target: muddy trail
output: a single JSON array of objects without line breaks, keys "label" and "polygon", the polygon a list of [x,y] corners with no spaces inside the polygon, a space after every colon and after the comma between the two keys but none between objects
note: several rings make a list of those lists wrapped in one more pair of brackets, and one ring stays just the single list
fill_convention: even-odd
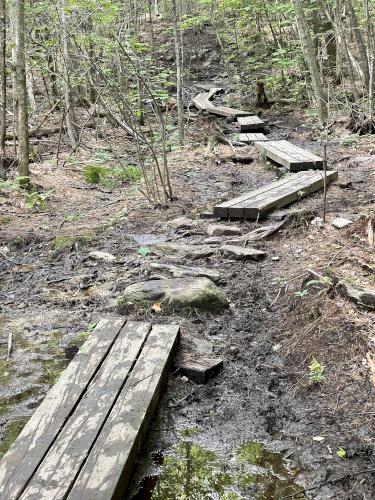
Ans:
[{"label": "muddy trail", "polygon": [[[82,180],[82,164],[68,164],[63,172],[45,162],[34,167],[33,176],[43,188],[56,190],[45,211],[30,213],[15,195],[3,200],[1,210],[0,286],[1,369],[0,376],[0,454],[7,450],[45,394],[102,316],[118,313],[118,299],[127,286],[153,276],[151,262],[203,267],[220,273],[219,287],[230,301],[230,307],[216,314],[196,312],[132,310],[128,317],[182,325],[181,352],[194,356],[215,355],[224,359],[224,370],[205,385],[197,385],[174,372],[154,419],[126,499],[192,499],[373,498],[375,494],[374,433],[374,392],[365,358],[374,348],[374,313],[354,305],[327,282],[310,284],[312,271],[331,274],[368,287],[374,285],[374,252],[366,244],[364,218],[375,209],[374,142],[370,137],[356,137],[355,142],[343,141],[344,131],[338,128],[328,143],[329,164],[339,170],[339,181],[329,188],[326,224],[316,223],[324,208],[321,192],[292,205],[290,223],[270,237],[251,246],[268,253],[262,262],[238,260],[217,251],[221,244],[232,237],[221,236],[207,244],[207,226],[228,223],[199,217],[219,200],[258,187],[276,178],[278,171],[250,147],[254,162],[242,165],[231,161],[231,147],[220,144],[208,149],[202,136],[212,135],[212,121],[198,114],[189,126],[190,148],[170,154],[171,176],[178,200],[165,209],[151,209],[136,190],[127,184],[110,189],[87,187]],[[292,112],[279,115],[274,112],[263,115],[270,122],[270,139],[287,139],[319,153],[318,133],[303,113]],[[267,222],[230,221],[243,233],[280,220],[281,214],[272,214]],[[154,250],[159,243],[187,245],[193,250],[182,257]],[[310,384],[309,366],[315,357],[324,367],[324,382]],[[118,259],[111,263],[90,259],[89,252],[96,250],[108,252]],[[330,222],[339,215],[352,219],[352,225],[338,231]],[[197,256],[194,251],[209,244],[213,249],[211,256]],[[7,361],[8,339],[12,331],[12,353]],[[226,124],[227,132],[236,132],[236,124]]]}]

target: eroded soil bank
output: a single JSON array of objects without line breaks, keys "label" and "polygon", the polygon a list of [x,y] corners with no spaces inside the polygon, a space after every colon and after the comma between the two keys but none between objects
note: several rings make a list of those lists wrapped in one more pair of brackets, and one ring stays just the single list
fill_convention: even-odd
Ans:
[{"label": "eroded soil bank", "polygon": [[[287,498],[371,498],[375,496],[374,449],[374,391],[366,362],[366,354],[374,350],[374,314],[351,303],[330,286],[305,284],[311,270],[338,276],[368,287],[374,287],[374,254],[365,241],[365,229],[362,217],[374,211],[375,191],[373,140],[365,137],[343,144],[343,130],[337,130],[329,144],[330,165],[339,170],[339,181],[329,189],[327,222],[323,227],[310,223],[322,213],[322,197],[319,193],[292,206],[296,213],[291,224],[255,246],[268,254],[262,262],[236,261],[217,252],[205,259],[176,261],[185,265],[198,265],[219,271],[224,281],[220,286],[230,301],[230,308],[218,314],[140,311],[131,312],[131,318],[182,324],[182,350],[198,354],[211,352],[224,358],[224,371],[205,386],[199,386],[179,376],[172,375],[145,445],[132,486],[125,499],[135,495],[142,477],[162,474],[160,481],[144,480],[142,492],[135,498],[246,499]],[[204,244],[208,221],[197,219],[199,213],[217,200],[258,187],[276,178],[274,169],[253,150],[254,163],[242,165],[229,161],[230,148],[219,144],[211,153],[200,143],[203,133],[210,134],[211,123],[199,116],[189,129],[191,146],[170,155],[170,163],[178,200],[166,209],[153,211],[130,184],[110,189],[92,189],[83,182],[82,164],[71,164],[62,172],[47,159],[33,170],[35,181],[46,189],[56,189],[45,211],[30,213],[17,193],[2,200],[1,211],[0,297],[1,305],[1,385],[0,390],[1,454],[7,449],[62,369],[102,316],[117,313],[117,299],[127,286],[148,278],[150,261],[169,262],[168,257],[154,254],[140,255],[138,250],[164,240],[196,245]],[[272,138],[284,138],[319,152],[318,134],[309,126],[307,116],[295,113],[284,116],[269,115]],[[195,231],[178,231],[166,223],[184,214],[199,220]],[[314,356],[325,368],[323,383],[309,384],[309,366]],[[96,262],[87,257],[92,249],[109,252],[117,257],[117,263]],[[337,215],[347,215],[354,223],[339,231],[329,223]],[[245,233],[265,223],[233,221]],[[6,361],[9,332],[13,333],[11,357]],[[342,448],[346,456],[336,454]]]}]

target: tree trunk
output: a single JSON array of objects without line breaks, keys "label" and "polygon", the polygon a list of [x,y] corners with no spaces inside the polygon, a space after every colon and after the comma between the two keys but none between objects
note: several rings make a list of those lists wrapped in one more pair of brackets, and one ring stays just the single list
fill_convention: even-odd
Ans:
[{"label": "tree trunk", "polygon": [[0,0],[0,179],[6,179],[4,164],[5,153],[6,121],[6,80],[7,78],[6,71],[6,13],[5,0]]},{"label": "tree trunk", "polygon": [[177,101],[178,123],[178,128],[180,143],[183,146],[185,142],[184,119],[183,91],[183,79],[182,56],[182,49],[180,41],[178,26],[179,17],[177,11],[176,0],[172,0],[173,29],[174,42],[175,48],[176,71],[177,87]]},{"label": "tree trunk", "polygon": [[75,111],[75,101],[73,91],[71,84],[70,76],[72,65],[72,63],[69,51],[69,36],[67,29],[66,7],[67,3],[66,0],[61,0],[62,45],[63,59],[63,90],[66,110],[65,121],[71,148],[74,150],[78,147],[78,129],[76,124]]},{"label": "tree trunk", "polygon": [[18,144],[19,170],[19,175],[23,177],[29,177],[29,148],[28,115],[28,105],[26,79],[25,37],[25,0],[15,0],[15,7],[14,11],[15,17],[15,34],[16,38],[15,42],[16,54],[16,84],[17,106],[17,122]]},{"label": "tree trunk", "polygon": [[301,41],[301,43],[305,59],[310,72],[311,82],[318,113],[318,118],[321,125],[325,123],[328,117],[327,106],[325,95],[323,88],[319,67],[316,57],[316,53],[311,35],[305,15],[304,9],[303,0],[294,0],[294,3],[297,23]]},{"label": "tree trunk", "polygon": [[370,74],[365,43],[363,38],[356,13],[351,0],[346,0],[346,5],[348,9],[350,24],[352,29],[351,30],[354,35],[359,55],[359,61],[364,77],[364,82],[366,89],[368,89],[370,78]]}]

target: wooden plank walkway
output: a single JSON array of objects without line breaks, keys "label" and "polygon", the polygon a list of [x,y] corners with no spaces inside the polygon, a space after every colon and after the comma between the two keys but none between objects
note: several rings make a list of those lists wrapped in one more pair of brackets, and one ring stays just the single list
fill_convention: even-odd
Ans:
[{"label": "wooden plank walkway", "polygon": [[225,106],[217,106],[213,104],[210,100],[214,94],[221,90],[214,88],[208,92],[204,92],[199,94],[195,97],[192,100],[193,105],[198,109],[220,116],[227,117],[234,117],[245,116],[249,115],[249,112],[232,108]]},{"label": "wooden plank walkway", "polygon": [[240,133],[239,136],[238,140],[241,142],[251,144],[256,143],[254,142],[268,141],[268,138],[262,133]]},{"label": "wooden plank walkway", "polygon": [[237,120],[240,126],[240,131],[243,132],[260,131],[264,130],[265,124],[259,117],[255,115],[250,115],[252,116],[246,116],[240,117],[239,116]]},{"label": "wooden plank walkway", "polygon": [[258,150],[265,154],[266,157],[287,168],[292,172],[296,172],[301,170],[316,169],[323,169],[323,158],[315,154],[305,150],[285,140],[278,141],[256,142],[254,143]]},{"label": "wooden plank walkway", "polygon": [[[272,183],[266,185],[259,189],[244,194],[214,207],[214,216],[221,218],[240,218],[257,219],[264,216],[271,211],[281,208],[310,194],[323,188],[324,184],[324,176],[322,171],[303,171],[298,173],[288,175],[281,179]],[[327,183],[331,182],[338,179],[338,173],[335,171],[327,171]]]},{"label": "wooden plank walkway", "polygon": [[50,500],[55,499],[106,500],[122,497],[149,422],[155,409],[167,375],[171,355],[179,337],[179,327],[128,321],[120,319],[102,319],[94,331],[28,422],[18,438],[0,463],[0,500]]}]

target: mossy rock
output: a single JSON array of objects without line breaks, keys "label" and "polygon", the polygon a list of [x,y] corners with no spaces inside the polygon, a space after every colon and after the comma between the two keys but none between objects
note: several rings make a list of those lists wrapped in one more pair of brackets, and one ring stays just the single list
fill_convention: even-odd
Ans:
[{"label": "mossy rock", "polygon": [[147,308],[155,302],[161,303],[164,308],[177,309],[198,309],[209,312],[218,313],[229,307],[229,303],[223,292],[208,278],[176,278],[178,279],[153,280],[142,282],[128,286],[125,290],[123,295],[118,301],[120,313],[125,313],[132,309],[145,307]]},{"label": "mossy rock", "polygon": [[88,233],[83,235],[71,236],[56,236],[52,241],[52,250],[57,253],[63,252],[63,251],[72,249],[75,244],[82,246],[87,245],[95,239],[95,233]]}]

